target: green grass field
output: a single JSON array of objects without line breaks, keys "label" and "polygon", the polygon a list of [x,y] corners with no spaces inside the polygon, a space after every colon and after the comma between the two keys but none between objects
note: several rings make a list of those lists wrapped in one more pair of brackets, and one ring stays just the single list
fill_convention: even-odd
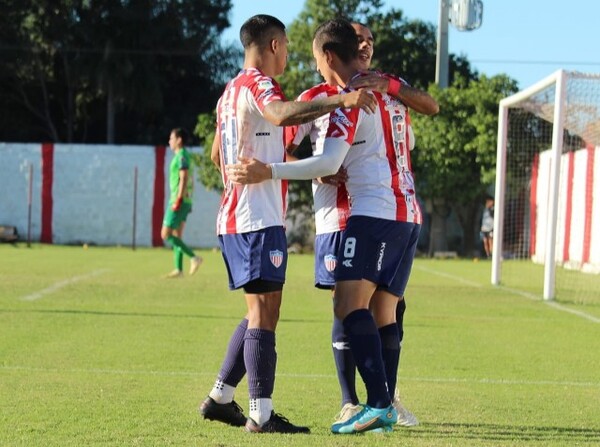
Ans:
[{"label": "green grass field", "polygon": [[[344,446],[555,446],[600,445],[600,303],[557,302],[557,307],[516,294],[509,289],[489,286],[489,262],[416,260],[407,295],[407,310],[399,382],[405,405],[421,420],[418,428],[396,428],[392,434],[330,435],[330,425],[339,405],[339,393],[330,347],[331,303],[327,293],[312,288],[313,264],[311,255],[291,255],[277,339],[278,365],[274,399],[275,409],[294,422],[311,426],[312,435],[255,435],[198,417],[197,406],[212,386],[231,332],[245,311],[242,293],[227,290],[225,269],[219,252],[202,251],[205,262],[196,276],[179,280],[161,279],[172,267],[169,249],[83,248],[79,247],[1,245],[0,256],[0,446]],[[247,411],[247,388],[244,380],[238,390],[237,399]]]}]

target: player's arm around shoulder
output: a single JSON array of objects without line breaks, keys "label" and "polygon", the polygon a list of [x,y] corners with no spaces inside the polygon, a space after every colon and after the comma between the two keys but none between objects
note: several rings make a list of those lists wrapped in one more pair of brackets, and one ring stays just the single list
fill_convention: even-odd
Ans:
[{"label": "player's arm around shoulder", "polygon": [[368,113],[372,113],[376,110],[377,104],[376,99],[368,91],[360,89],[343,94],[335,95],[307,102],[287,101],[274,101],[265,106],[263,111],[263,115],[268,121],[277,126],[286,126],[304,123],[312,121],[325,114],[329,113],[338,108],[358,108],[362,109]]},{"label": "player's arm around shoulder", "polygon": [[364,88],[385,93],[399,100],[410,108],[419,113],[427,115],[436,115],[439,111],[439,106],[436,100],[427,92],[411,86],[401,78],[390,74],[385,74],[373,71],[371,71],[353,80],[349,85],[353,88]]}]

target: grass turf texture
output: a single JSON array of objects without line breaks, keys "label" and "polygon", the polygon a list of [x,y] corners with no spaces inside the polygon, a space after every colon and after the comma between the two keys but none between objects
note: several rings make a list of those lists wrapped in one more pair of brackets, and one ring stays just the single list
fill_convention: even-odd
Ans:
[{"label": "grass turf texture", "polygon": [[[311,427],[312,435],[250,435],[239,429],[200,419],[196,408],[211,388],[229,338],[245,309],[241,292],[228,292],[224,266],[219,252],[200,251],[205,261],[196,276],[170,281],[161,277],[171,269],[172,256],[170,250],[79,247],[4,245],[0,249],[0,446],[315,446],[555,446],[600,445],[600,324],[488,284],[490,263],[453,260],[416,260],[407,295],[407,310],[399,382],[405,405],[417,415],[422,425],[409,429],[397,427],[390,434],[331,435],[330,424],[339,407],[339,392],[330,348],[331,302],[326,292],[312,288],[313,263],[310,255],[291,255],[277,338],[278,365],[274,399],[275,409],[293,422]],[[600,318],[600,302],[592,300],[584,305],[566,299],[561,306]],[[247,413],[247,388],[245,379],[238,389],[236,399]]]}]

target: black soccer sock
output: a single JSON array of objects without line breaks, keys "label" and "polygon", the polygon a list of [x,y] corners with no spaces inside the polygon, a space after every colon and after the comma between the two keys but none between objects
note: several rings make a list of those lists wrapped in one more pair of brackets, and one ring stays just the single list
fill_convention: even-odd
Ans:
[{"label": "black soccer sock", "polygon": [[387,387],[385,369],[381,353],[381,343],[378,331],[372,316],[370,312],[366,309],[359,309],[350,313],[343,321],[344,328],[349,340],[356,364],[367,389],[367,404],[372,407],[379,408],[384,408],[390,405],[391,401]]},{"label": "black soccer sock", "polygon": [[355,405],[359,402],[357,397],[355,384],[356,366],[349,343],[348,339],[344,331],[344,327],[342,323],[339,319],[334,317],[332,332],[332,342],[333,354],[339,383],[341,388],[342,396],[342,406],[347,403]]},{"label": "black soccer sock", "polygon": [[230,386],[236,387],[245,375],[246,371],[244,360],[244,339],[248,324],[248,320],[244,318],[236,328],[229,342],[225,358],[218,375],[218,379]]},{"label": "black soccer sock", "polygon": [[251,399],[267,398],[271,398],[273,392],[277,357],[275,349],[275,332],[256,328],[246,330],[244,341],[244,360],[248,375],[248,383],[249,395]]},{"label": "black soccer sock", "polygon": [[392,324],[379,328],[379,332],[382,348],[382,356],[384,364],[390,397],[393,401],[394,391],[396,387],[398,366],[399,362],[400,349],[397,325],[395,324]]}]

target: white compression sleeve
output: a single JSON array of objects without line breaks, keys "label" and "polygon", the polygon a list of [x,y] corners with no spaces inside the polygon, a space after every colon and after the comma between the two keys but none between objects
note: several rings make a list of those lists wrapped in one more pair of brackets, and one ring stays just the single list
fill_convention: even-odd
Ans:
[{"label": "white compression sleeve", "polygon": [[323,153],[318,155],[312,156],[305,159],[292,162],[282,163],[274,163],[270,164],[272,172],[272,179],[283,179],[296,180],[311,179],[331,175],[337,173],[348,151],[350,145],[344,141],[336,138],[327,138],[324,143]]}]

